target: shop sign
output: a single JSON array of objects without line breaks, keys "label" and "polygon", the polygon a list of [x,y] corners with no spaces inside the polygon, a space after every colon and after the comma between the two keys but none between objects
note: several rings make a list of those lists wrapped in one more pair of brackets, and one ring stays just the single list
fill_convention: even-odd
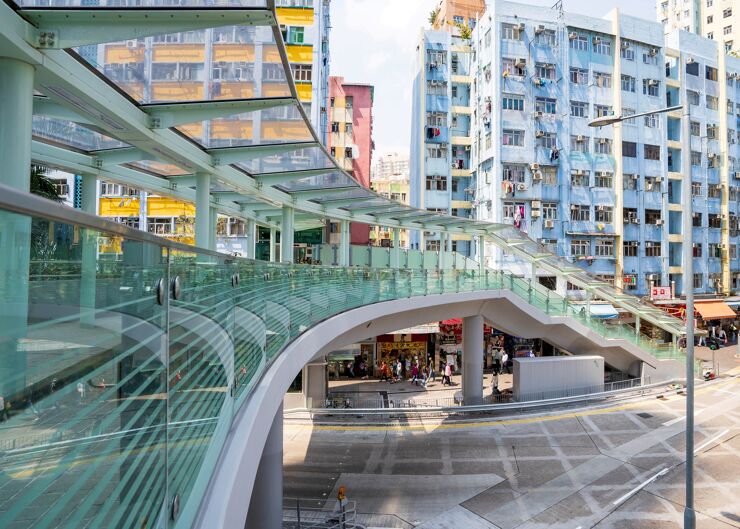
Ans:
[{"label": "shop sign", "polygon": [[655,300],[668,300],[672,299],[672,291],[670,286],[666,287],[667,286],[653,286],[651,293],[651,298]]}]

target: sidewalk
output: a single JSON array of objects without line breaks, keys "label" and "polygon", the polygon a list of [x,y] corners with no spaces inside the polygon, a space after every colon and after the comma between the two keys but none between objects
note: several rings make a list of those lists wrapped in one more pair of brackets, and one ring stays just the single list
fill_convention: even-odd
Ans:
[{"label": "sidewalk", "polygon": [[[435,382],[429,382],[425,388],[420,381],[417,386],[408,380],[394,383],[371,379],[364,380],[356,379],[329,380],[328,385],[330,394],[343,394],[348,393],[361,394],[363,398],[387,398],[396,402],[410,403],[424,401],[431,399],[441,400],[453,398],[460,395],[462,390],[462,375],[457,375],[451,376],[452,386],[443,386],[441,377],[437,377]],[[500,391],[513,388],[513,377],[510,373],[498,376],[498,387]],[[483,396],[489,396],[492,392],[492,374],[484,374],[483,389]]]}]

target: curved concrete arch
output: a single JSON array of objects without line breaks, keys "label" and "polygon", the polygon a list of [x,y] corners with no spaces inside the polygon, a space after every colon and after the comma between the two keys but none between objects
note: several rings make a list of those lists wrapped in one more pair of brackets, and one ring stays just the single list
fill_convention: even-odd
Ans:
[{"label": "curved concrete arch", "polygon": [[289,344],[274,361],[257,385],[247,404],[238,411],[202,503],[196,527],[203,529],[218,527],[229,529],[244,529],[262,451],[276,412],[282,404],[284,394],[302,367],[324,351],[365,338],[414,324],[454,317],[458,318],[479,315],[506,331],[524,336],[544,336],[554,344],[577,354],[600,354],[618,367],[634,368],[634,363],[645,362],[657,373],[669,377],[681,372],[681,363],[674,361],[660,361],[625,340],[607,340],[572,318],[549,316],[505,290],[434,295],[382,302],[353,309],[329,318],[310,328]]}]

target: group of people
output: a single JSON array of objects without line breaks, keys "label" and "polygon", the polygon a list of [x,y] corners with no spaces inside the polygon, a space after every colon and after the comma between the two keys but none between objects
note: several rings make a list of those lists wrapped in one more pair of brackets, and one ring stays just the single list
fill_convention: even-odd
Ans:
[{"label": "group of people", "polygon": [[431,365],[425,365],[421,366],[417,358],[413,359],[400,357],[399,359],[393,359],[389,362],[384,359],[378,367],[382,381],[386,381],[390,383],[399,382],[407,380],[416,385],[420,383],[424,388],[430,380],[432,382],[436,380],[436,373]]}]

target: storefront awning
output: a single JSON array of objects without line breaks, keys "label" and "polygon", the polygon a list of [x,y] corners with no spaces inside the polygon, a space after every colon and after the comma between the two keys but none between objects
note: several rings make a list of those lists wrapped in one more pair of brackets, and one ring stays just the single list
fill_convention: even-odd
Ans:
[{"label": "storefront awning", "polygon": [[610,319],[618,317],[618,313],[616,309],[610,304],[593,304],[593,302],[590,306],[590,312],[593,317],[604,319]]},{"label": "storefront awning", "polygon": [[723,301],[713,301],[709,302],[699,302],[694,306],[704,320],[730,319],[734,319],[738,316],[733,309]]}]

